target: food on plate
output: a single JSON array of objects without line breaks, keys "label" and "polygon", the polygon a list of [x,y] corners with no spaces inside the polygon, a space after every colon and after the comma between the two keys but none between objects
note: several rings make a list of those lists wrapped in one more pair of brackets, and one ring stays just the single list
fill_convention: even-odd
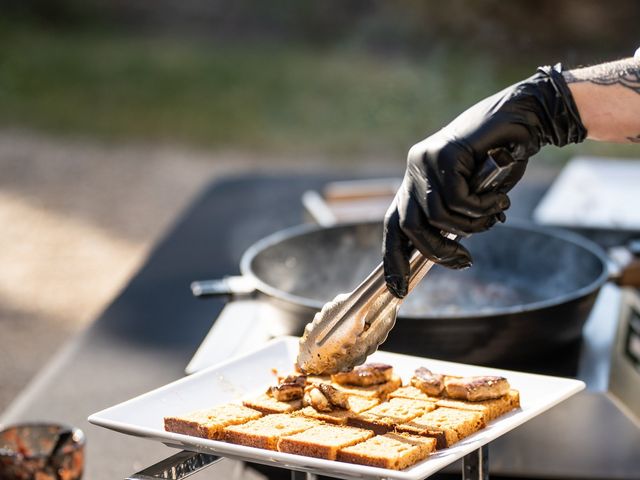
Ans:
[{"label": "food on plate", "polygon": [[429,402],[400,398],[394,398],[386,402],[380,404],[360,414],[349,417],[347,423],[353,426],[369,429],[373,431],[377,434],[384,434],[394,429],[397,425],[408,421],[436,408],[434,402]]},{"label": "food on plate", "polygon": [[305,375],[289,375],[289,376],[282,378],[276,386],[271,386],[267,392],[277,400],[283,402],[300,399],[303,397],[305,387],[307,383]]},{"label": "food on plate", "polygon": [[431,372],[430,370],[424,367],[416,369],[413,376],[410,381],[412,386],[414,386],[427,395],[432,396],[437,396],[441,395],[445,387],[444,379],[443,375]]},{"label": "food on plate", "polygon": [[452,399],[439,399],[435,404],[440,407],[446,407],[465,410],[476,411],[482,414],[485,422],[488,422],[519,407],[520,405],[519,392],[515,390],[511,390],[505,395],[495,399],[483,400],[475,402]]},{"label": "food on plate", "polygon": [[447,447],[485,427],[482,413],[467,410],[463,410],[444,407],[439,407],[407,422],[396,426],[397,430],[436,438],[438,448]]},{"label": "food on plate", "polygon": [[310,406],[319,412],[329,412],[338,409],[349,409],[349,404],[348,395],[338,390],[330,384],[324,383],[317,383],[319,384],[309,386],[304,394],[303,401],[303,406]]},{"label": "food on plate", "polygon": [[317,386],[312,386],[305,392],[303,400],[303,406],[312,406],[316,410],[322,412],[328,412],[333,410],[333,408],[327,397],[323,394]]},{"label": "food on plate", "polygon": [[241,424],[259,418],[263,415],[258,411],[241,405],[233,404],[226,404],[217,406],[204,410],[200,410],[177,416],[168,416],[164,418],[164,426],[165,430],[170,432],[210,439],[220,439],[224,428],[231,425]]},{"label": "food on plate", "polygon": [[380,384],[372,385],[363,387],[359,386],[343,385],[336,383],[332,383],[337,389],[349,395],[358,395],[370,398],[379,398],[383,400],[387,398],[388,395],[402,385],[402,381],[400,377],[393,375],[390,380]]},{"label": "food on plate", "polygon": [[284,414],[271,414],[243,424],[226,427],[223,432],[225,441],[232,443],[253,447],[276,450],[278,441],[281,437],[298,433],[323,423],[313,419],[301,416],[295,416]]},{"label": "food on plate", "polygon": [[340,391],[331,385],[327,383],[319,383],[317,387],[326,398],[333,407],[341,408],[345,409],[349,409],[349,399],[348,395]]},{"label": "food on plate", "polygon": [[388,364],[369,363],[352,371],[329,376],[307,376],[296,374],[282,377],[262,395],[244,400],[243,405],[227,404],[178,416],[165,416],[164,423],[167,431],[271,450],[392,469],[404,469],[425,458],[436,449],[446,448],[485,427],[487,423],[520,406],[519,391],[510,389],[508,381],[503,377],[491,376],[464,377],[435,373],[425,367],[417,368],[408,384],[404,385]]},{"label": "food on plate", "polygon": [[469,377],[450,377],[445,379],[445,387],[446,395],[451,398],[473,401],[478,401],[492,399],[501,397],[507,394],[510,390],[510,386],[506,378],[498,376],[471,376]]},{"label": "food on plate", "polygon": [[397,470],[406,468],[428,457],[436,448],[436,439],[404,433],[388,433],[383,435],[378,435],[356,445],[341,449],[338,453],[337,459],[341,461]]},{"label": "food on plate", "polygon": [[279,401],[270,395],[265,393],[255,398],[247,399],[243,401],[243,405],[266,414],[289,413],[298,410],[302,407],[302,400],[300,399],[285,401]]},{"label": "food on plate", "polygon": [[395,390],[389,394],[389,398],[406,398],[418,400],[436,402],[441,398],[428,395],[417,388],[411,385],[407,385],[399,388]]},{"label": "food on plate", "polygon": [[291,453],[332,460],[335,460],[338,452],[342,448],[350,446],[366,440],[373,436],[373,432],[368,430],[344,426],[328,425],[319,425],[299,433],[282,437],[278,442],[277,449],[282,452]]},{"label": "food on plate", "polygon": [[335,408],[328,412],[317,411],[313,406],[307,406],[296,413],[306,416],[314,418],[330,423],[340,425],[346,425],[349,417],[367,410],[379,404],[380,400],[377,398],[369,398],[356,395],[348,395],[349,409]]},{"label": "food on plate", "polygon": [[351,371],[336,373],[331,376],[331,380],[341,385],[350,385],[364,387],[386,383],[393,378],[393,367],[389,365],[380,363],[368,363],[366,364],[354,367]]}]

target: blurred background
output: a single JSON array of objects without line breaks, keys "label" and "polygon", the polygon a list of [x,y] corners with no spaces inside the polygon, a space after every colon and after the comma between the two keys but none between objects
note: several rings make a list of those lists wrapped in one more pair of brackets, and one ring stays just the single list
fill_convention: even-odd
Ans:
[{"label": "blurred background", "polygon": [[[200,189],[213,178],[250,171],[343,169],[357,177],[382,170],[401,176],[407,148],[452,119],[458,112],[505,86],[532,74],[538,65],[559,62],[570,68],[628,56],[638,47],[639,1],[547,0],[351,1],[143,0],[0,0],[0,335],[0,412],[66,340],[99,313],[138,267],[153,244]],[[555,171],[575,153],[638,157],[638,148],[589,143],[576,147],[543,150],[533,162]]]}]

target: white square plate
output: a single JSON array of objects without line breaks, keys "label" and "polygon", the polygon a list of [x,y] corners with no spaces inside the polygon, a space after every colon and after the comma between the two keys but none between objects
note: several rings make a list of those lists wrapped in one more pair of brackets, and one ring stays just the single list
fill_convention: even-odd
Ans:
[{"label": "white square plate", "polygon": [[577,380],[480,367],[428,359],[379,351],[370,357],[370,361],[389,363],[404,380],[408,380],[417,367],[425,366],[435,372],[457,375],[501,375],[508,379],[512,387],[520,391],[521,408],[491,422],[487,427],[449,448],[437,452],[424,461],[402,471],[397,471],[277,452],[188,436],[164,431],[163,418],[168,415],[177,415],[229,402],[237,402],[247,397],[263,393],[275,380],[273,369],[281,373],[291,373],[297,354],[298,338],[282,337],[273,340],[252,352],[239,356],[90,416],[91,423],[131,435],[149,438],[177,448],[215,454],[248,461],[343,478],[378,478],[416,480],[430,476],[449,464],[520,425],[583,389],[586,384]]}]

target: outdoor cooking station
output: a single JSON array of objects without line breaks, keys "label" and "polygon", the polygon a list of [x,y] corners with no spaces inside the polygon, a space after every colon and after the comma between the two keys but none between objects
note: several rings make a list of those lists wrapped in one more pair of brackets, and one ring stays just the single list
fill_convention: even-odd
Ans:
[{"label": "outdoor cooking station", "polygon": [[[176,452],[156,443],[129,437],[90,426],[85,420],[89,414],[179,378],[195,351],[224,305],[222,299],[196,300],[191,295],[189,285],[193,279],[218,278],[238,273],[238,262],[243,252],[255,241],[278,230],[302,223],[305,219],[300,197],[308,189],[319,189],[332,178],[319,175],[283,176],[245,176],[214,183],[205,190],[153,252],[125,289],[86,332],[73,341],[38,377],[16,401],[1,420],[6,424],[21,420],[47,419],[66,422],[83,428],[88,436],[86,477],[93,480],[123,478]],[[605,394],[610,373],[608,361],[602,361],[609,353],[618,317],[621,294],[614,286],[604,290],[585,331],[585,342],[558,358],[555,372],[544,366],[545,373],[576,376],[587,382],[587,390],[492,443],[490,461],[492,475],[532,478],[553,478],[634,479],[640,471],[640,429],[611,396]],[[546,186],[526,183],[514,194],[512,215],[526,217]],[[239,468],[235,461],[222,461],[192,478],[228,478]],[[531,370],[541,370],[533,364]]]}]

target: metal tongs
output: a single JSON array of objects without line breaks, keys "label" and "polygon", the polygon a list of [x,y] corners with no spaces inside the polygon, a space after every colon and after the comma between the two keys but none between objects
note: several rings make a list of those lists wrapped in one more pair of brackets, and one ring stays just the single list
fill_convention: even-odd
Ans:
[{"label": "metal tongs", "polygon": [[[396,320],[398,310],[403,300],[393,295],[386,287],[383,265],[381,262],[367,278],[350,293],[337,295],[332,301],[325,304],[321,310],[307,326],[301,339],[297,363],[304,372],[311,374],[325,374],[349,370],[355,366],[364,363],[367,357],[377,350],[378,346],[385,341]],[[502,183],[510,172],[515,161],[506,149],[495,149],[488,152],[487,158],[475,177],[471,188],[476,192],[480,193],[495,189]],[[430,270],[435,263],[416,250],[411,254],[408,295]],[[454,233],[441,232],[445,237],[454,240],[458,238]]]}]

